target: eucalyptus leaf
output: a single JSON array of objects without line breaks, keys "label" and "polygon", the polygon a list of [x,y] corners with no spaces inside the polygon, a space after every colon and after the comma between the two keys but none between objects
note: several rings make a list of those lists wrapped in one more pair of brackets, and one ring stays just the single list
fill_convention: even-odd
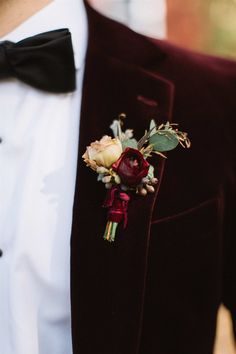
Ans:
[{"label": "eucalyptus leaf", "polygon": [[149,132],[150,130],[150,136],[154,135],[157,131],[156,128],[156,124],[154,120],[152,119],[150,123]]},{"label": "eucalyptus leaf", "polygon": [[97,179],[97,181],[102,181],[102,180],[104,176],[104,174],[98,174]]},{"label": "eucalyptus leaf", "polygon": [[151,164],[149,167],[148,176],[149,180],[150,179],[154,178],[154,168]]},{"label": "eucalyptus leaf", "polygon": [[113,120],[112,125],[111,123],[110,128],[113,132],[114,137],[116,138],[116,137],[120,138],[122,133],[121,124],[120,126],[120,121],[117,120]]},{"label": "eucalyptus leaf", "polygon": [[153,149],[156,151],[160,152],[164,152],[172,150],[176,148],[179,142],[179,141],[175,133],[168,131],[163,131],[160,133],[158,132],[150,137],[149,139],[149,143],[153,145]]},{"label": "eucalyptus leaf", "polygon": [[132,148],[137,149],[138,145],[138,144],[137,140],[132,138],[133,139],[129,139],[122,141],[122,145],[123,149],[124,149],[128,147]]}]

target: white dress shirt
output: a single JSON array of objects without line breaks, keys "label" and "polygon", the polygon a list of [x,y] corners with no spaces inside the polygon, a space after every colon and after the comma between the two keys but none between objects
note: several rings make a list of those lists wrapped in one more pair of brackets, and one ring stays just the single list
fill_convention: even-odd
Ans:
[{"label": "white dress shirt", "polygon": [[55,0],[0,40],[16,41],[43,32],[65,27],[71,30],[77,71],[77,89],[75,93],[61,94],[51,94],[40,91],[14,79],[0,80],[0,224],[0,248],[3,252],[0,261],[0,353],[5,354],[72,354],[70,299],[70,240],[77,160],[78,137],[84,63],[87,44],[87,18],[82,0]]}]

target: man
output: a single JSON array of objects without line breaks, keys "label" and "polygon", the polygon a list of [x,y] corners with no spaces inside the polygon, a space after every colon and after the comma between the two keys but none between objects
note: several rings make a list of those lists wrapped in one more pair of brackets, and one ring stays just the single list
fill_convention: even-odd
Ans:
[{"label": "man", "polygon": [[[1,104],[5,102],[6,84],[12,84],[8,91],[9,99],[1,119],[6,126],[2,140],[2,148],[7,149],[7,135],[14,143],[3,155],[2,165],[7,171],[2,204],[4,220],[2,238],[2,271],[1,338],[3,354],[71,354],[68,273],[68,241],[72,222],[70,280],[73,354],[207,354],[213,352],[217,308],[222,301],[236,318],[235,264],[235,141],[234,137],[236,104],[234,94],[236,87],[236,66],[234,62],[193,53],[175,47],[164,41],[158,41],[136,34],[122,25],[99,14],[85,2],[88,22],[88,42],[83,79],[79,140],[77,134],[79,118],[73,112],[78,111],[79,95],[73,94],[50,94],[37,90],[37,97],[29,97],[32,88],[21,96],[11,116],[11,102],[20,94],[14,91],[13,81],[2,80]],[[105,211],[101,208],[105,195],[104,188],[84,164],[80,157],[91,142],[110,132],[109,125],[122,111],[127,114],[127,128],[133,128],[137,137],[141,137],[149,125],[150,119],[155,118],[157,123],[172,121],[188,132],[193,144],[189,151],[176,150],[169,155],[166,163],[162,158],[154,159],[155,173],[159,180],[155,194],[144,198],[136,196],[130,202],[128,213],[128,225],[126,229],[119,228],[115,244],[110,244],[102,239],[106,217]],[[83,62],[77,62],[78,42],[73,42],[79,94]],[[78,160],[76,165],[76,141],[79,141]],[[53,20],[51,11],[42,18]],[[10,128],[6,118],[10,114]],[[59,4],[59,0],[47,6]],[[29,104],[33,109],[29,116]],[[78,175],[73,185],[76,170]],[[17,180],[13,180],[17,169]],[[73,218],[70,211],[73,204]]]}]

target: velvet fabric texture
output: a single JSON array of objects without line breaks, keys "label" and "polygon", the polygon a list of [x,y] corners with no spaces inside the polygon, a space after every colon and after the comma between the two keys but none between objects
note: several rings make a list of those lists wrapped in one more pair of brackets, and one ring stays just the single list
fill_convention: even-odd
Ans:
[{"label": "velvet fabric texture", "polygon": [[[235,202],[235,185],[236,73],[236,62],[199,54],[178,48],[164,41],[154,40],[135,33],[124,26],[101,15],[86,4],[89,24],[89,41],[85,71],[80,130],[80,142],[71,245],[71,290],[73,345],[74,354],[212,354],[215,334],[217,310],[222,301],[236,319]],[[192,148],[185,151],[180,148],[168,153],[168,159],[156,158],[152,160],[159,181],[155,194],[145,197],[135,196],[129,203],[129,221],[126,229],[119,228],[115,243],[111,244],[102,240],[106,221],[106,211],[101,207],[105,197],[105,191],[102,183],[97,183],[94,173],[87,168],[81,158],[88,144],[106,134],[110,135],[109,124],[123,112],[127,114],[126,127],[135,129],[135,136],[140,137],[149,126],[150,119],[155,118],[158,124],[167,121],[178,123],[181,129],[188,132],[192,142]]]},{"label": "velvet fabric texture", "polygon": [[75,89],[75,68],[73,50],[72,46],[71,35],[68,29],[60,29],[39,34],[25,39],[17,43],[6,41],[0,42],[0,79],[14,77],[36,88],[50,92],[59,93],[64,93],[76,90]]}]

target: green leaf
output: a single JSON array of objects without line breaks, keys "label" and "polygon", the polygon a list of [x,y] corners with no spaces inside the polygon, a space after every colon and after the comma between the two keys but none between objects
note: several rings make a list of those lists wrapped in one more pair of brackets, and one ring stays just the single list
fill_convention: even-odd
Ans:
[{"label": "green leaf", "polygon": [[137,140],[132,138],[133,139],[129,139],[122,141],[122,144],[123,150],[128,147],[132,148],[137,149],[138,145],[138,144]]},{"label": "green leaf", "polygon": [[153,145],[153,149],[156,151],[160,152],[164,152],[172,150],[176,148],[179,142],[178,138],[177,138],[176,134],[170,131],[164,131],[160,132],[162,133],[158,132],[150,137],[149,139],[149,143]]},{"label": "green leaf", "polygon": [[152,119],[150,123],[149,131],[151,131],[150,136],[154,135],[157,131],[156,128],[156,124],[154,120]]},{"label": "green leaf", "polygon": [[104,174],[98,174],[97,179],[97,181],[102,181],[102,180],[104,176]]},{"label": "green leaf", "polygon": [[149,167],[148,176],[149,180],[150,179],[154,178],[154,168],[151,164]]}]

